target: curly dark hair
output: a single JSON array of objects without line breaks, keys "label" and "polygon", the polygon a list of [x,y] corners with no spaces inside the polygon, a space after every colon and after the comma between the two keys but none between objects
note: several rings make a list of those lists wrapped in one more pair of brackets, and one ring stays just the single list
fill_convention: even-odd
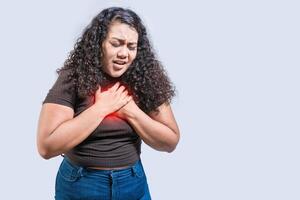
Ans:
[{"label": "curly dark hair", "polygon": [[[68,77],[75,87],[78,97],[85,97],[94,95],[99,85],[104,87],[114,83],[117,81],[126,86],[136,103],[144,112],[157,111],[158,106],[166,102],[170,103],[175,94],[175,89],[161,63],[156,57],[147,35],[146,29],[138,15],[130,9],[126,9],[119,7],[111,7],[101,11],[84,30],[82,36],[78,39],[68,57],[64,63],[63,67],[57,69],[56,71],[59,75],[62,70],[71,69]],[[105,39],[108,33],[110,24],[115,21],[124,23],[135,29],[138,34],[137,55],[130,66],[123,75],[117,78],[111,77],[102,70],[101,62],[102,56],[101,49],[102,43]]]}]

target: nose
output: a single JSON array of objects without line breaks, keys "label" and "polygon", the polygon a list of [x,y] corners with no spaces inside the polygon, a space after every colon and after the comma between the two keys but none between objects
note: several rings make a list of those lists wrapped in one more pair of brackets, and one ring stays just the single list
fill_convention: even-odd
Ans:
[{"label": "nose", "polygon": [[127,57],[128,53],[128,52],[126,48],[127,47],[124,47],[120,49],[117,54],[118,57],[123,59]]}]

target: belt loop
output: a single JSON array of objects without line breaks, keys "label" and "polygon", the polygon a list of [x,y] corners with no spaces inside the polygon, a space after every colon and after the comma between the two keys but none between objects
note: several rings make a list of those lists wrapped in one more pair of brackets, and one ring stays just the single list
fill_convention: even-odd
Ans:
[{"label": "belt loop", "polygon": [[134,164],[131,168],[132,174],[134,176],[136,176],[136,169]]},{"label": "belt loop", "polygon": [[83,174],[83,167],[79,167],[78,172],[77,171],[78,175],[80,175],[82,178]]}]

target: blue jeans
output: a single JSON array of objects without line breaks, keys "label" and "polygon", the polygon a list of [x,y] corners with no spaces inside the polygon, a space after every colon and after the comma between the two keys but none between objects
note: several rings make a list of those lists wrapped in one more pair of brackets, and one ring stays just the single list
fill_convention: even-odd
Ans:
[{"label": "blue jeans", "polygon": [[94,169],[78,166],[72,163],[65,157],[60,165],[56,178],[55,189],[55,200],[79,200],[77,199],[85,200],[151,200],[146,176],[142,164],[141,160],[139,160],[132,166],[124,169],[112,170],[104,170]]}]

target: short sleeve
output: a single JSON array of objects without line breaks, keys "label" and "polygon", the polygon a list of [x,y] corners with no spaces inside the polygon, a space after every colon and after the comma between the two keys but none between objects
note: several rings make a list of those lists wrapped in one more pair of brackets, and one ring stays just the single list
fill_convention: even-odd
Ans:
[{"label": "short sleeve", "polygon": [[69,68],[68,70],[64,70],[60,71],[59,75],[56,81],[52,87],[48,92],[48,93],[43,102],[43,104],[46,103],[54,103],[67,106],[70,107],[74,109],[75,107],[76,95],[76,91],[73,85],[71,80],[68,80],[68,75],[70,72]]}]

